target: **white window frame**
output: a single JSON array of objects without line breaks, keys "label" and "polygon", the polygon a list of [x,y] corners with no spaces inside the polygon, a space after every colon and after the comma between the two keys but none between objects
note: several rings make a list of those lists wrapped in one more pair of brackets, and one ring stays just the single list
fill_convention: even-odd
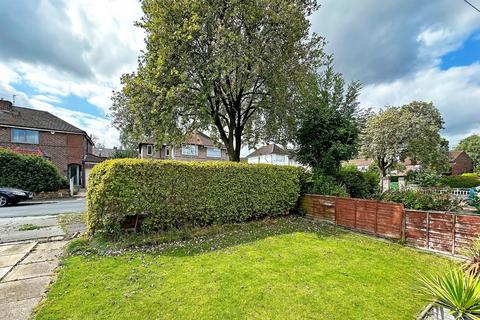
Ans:
[{"label": "white window frame", "polygon": [[153,152],[154,148],[153,145],[147,145],[147,150],[146,152],[148,156],[152,156],[154,152],[154,150]]},{"label": "white window frame", "polygon": [[[221,158],[221,150],[220,148],[212,147],[207,147],[207,149],[206,156],[210,158]],[[216,152],[214,154],[210,153],[212,152]]]},{"label": "white window frame", "polygon": [[198,146],[196,145],[182,145],[182,155],[189,156],[198,156]]},{"label": "white window frame", "polygon": [[[18,128],[12,128],[11,131],[11,139],[12,143],[32,144],[39,144],[39,138],[40,140],[39,134],[40,136],[39,131],[33,130],[24,129]],[[27,133],[34,133],[36,134],[36,138],[34,142],[28,141],[27,140]],[[25,135],[22,137],[26,138],[24,140],[20,139],[21,140],[15,140],[15,134],[16,130],[17,132],[21,132]]]}]

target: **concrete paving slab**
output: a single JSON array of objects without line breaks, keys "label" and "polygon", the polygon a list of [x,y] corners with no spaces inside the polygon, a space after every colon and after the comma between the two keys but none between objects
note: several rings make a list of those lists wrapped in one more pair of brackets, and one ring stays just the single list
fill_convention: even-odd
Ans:
[{"label": "concrete paving slab", "polygon": [[0,256],[5,256],[19,254],[25,254],[31,250],[36,244],[36,242],[24,242],[26,243],[21,243],[9,245],[0,245]]},{"label": "concrete paving slab", "polygon": [[53,249],[51,250],[36,250],[31,252],[21,263],[22,265],[25,264],[40,262],[45,261],[49,261],[58,260],[58,259],[63,253],[63,249]]},{"label": "concrete paving slab", "polygon": [[18,281],[2,282],[0,284],[0,304],[28,299],[41,297],[50,283],[51,280],[49,276],[43,276],[45,277],[40,277],[22,280]]},{"label": "concrete paving slab", "polygon": [[35,247],[35,251],[50,250],[62,249],[63,250],[68,242],[69,241],[52,241],[50,242],[40,243]]},{"label": "concrete paving slab", "polygon": [[18,301],[4,303],[0,303],[0,319],[19,320],[28,320],[32,312],[36,306],[42,299],[39,297]]},{"label": "concrete paving slab", "polygon": [[5,267],[12,266],[16,264],[25,256],[26,252],[25,253],[9,255],[6,255],[0,256],[0,268]]},{"label": "concrete paving slab", "polygon": [[10,271],[11,267],[10,266],[8,267],[4,267],[0,268],[0,279],[1,279]]},{"label": "concrete paving slab", "polygon": [[22,264],[18,265],[11,271],[7,275],[3,280],[7,282],[12,281],[31,278],[35,277],[52,275],[55,268],[57,267],[58,263],[57,261],[42,261],[44,262],[39,262],[27,264]]}]

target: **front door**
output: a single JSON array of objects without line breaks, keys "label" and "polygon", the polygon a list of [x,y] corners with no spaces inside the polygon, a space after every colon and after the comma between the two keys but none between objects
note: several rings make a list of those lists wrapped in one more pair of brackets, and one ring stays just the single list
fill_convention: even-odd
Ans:
[{"label": "front door", "polygon": [[69,182],[72,177],[75,186],[80,186],[81,184],[81,166],[77,164],[70,164],[68,167],[68,176]]}]

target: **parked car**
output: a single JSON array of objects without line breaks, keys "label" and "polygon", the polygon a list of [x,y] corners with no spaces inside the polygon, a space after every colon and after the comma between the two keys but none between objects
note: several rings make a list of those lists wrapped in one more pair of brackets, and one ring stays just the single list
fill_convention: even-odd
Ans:
[{"label": "parked car", "polygon": [[16,204],[21,201],[23,201],[28,200],[33,198],[33,193],[31,192],[19,189],[4,187],[0,187],[0,207],[3,207],[9,204],[15,205]]}]

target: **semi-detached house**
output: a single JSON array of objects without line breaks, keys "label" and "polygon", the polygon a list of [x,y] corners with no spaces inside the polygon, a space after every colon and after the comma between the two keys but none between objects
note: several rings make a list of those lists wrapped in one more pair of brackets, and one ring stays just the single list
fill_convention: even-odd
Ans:
[{"label": "semi-detached house", "polygon": [[[86,174],[89,168],[85,164],[85,160],[90,160],[94,143],[87,133],[50,113],[45,111],[15,106],[10,101],[0,100],[0,147],[6,148],[21,154],[34,155],[40,156],[51,160],[61,173],[69,178],[73,177],[75,185],[81,186],[85,186]],[[91,166],[91,162],[87,162]]]}]

